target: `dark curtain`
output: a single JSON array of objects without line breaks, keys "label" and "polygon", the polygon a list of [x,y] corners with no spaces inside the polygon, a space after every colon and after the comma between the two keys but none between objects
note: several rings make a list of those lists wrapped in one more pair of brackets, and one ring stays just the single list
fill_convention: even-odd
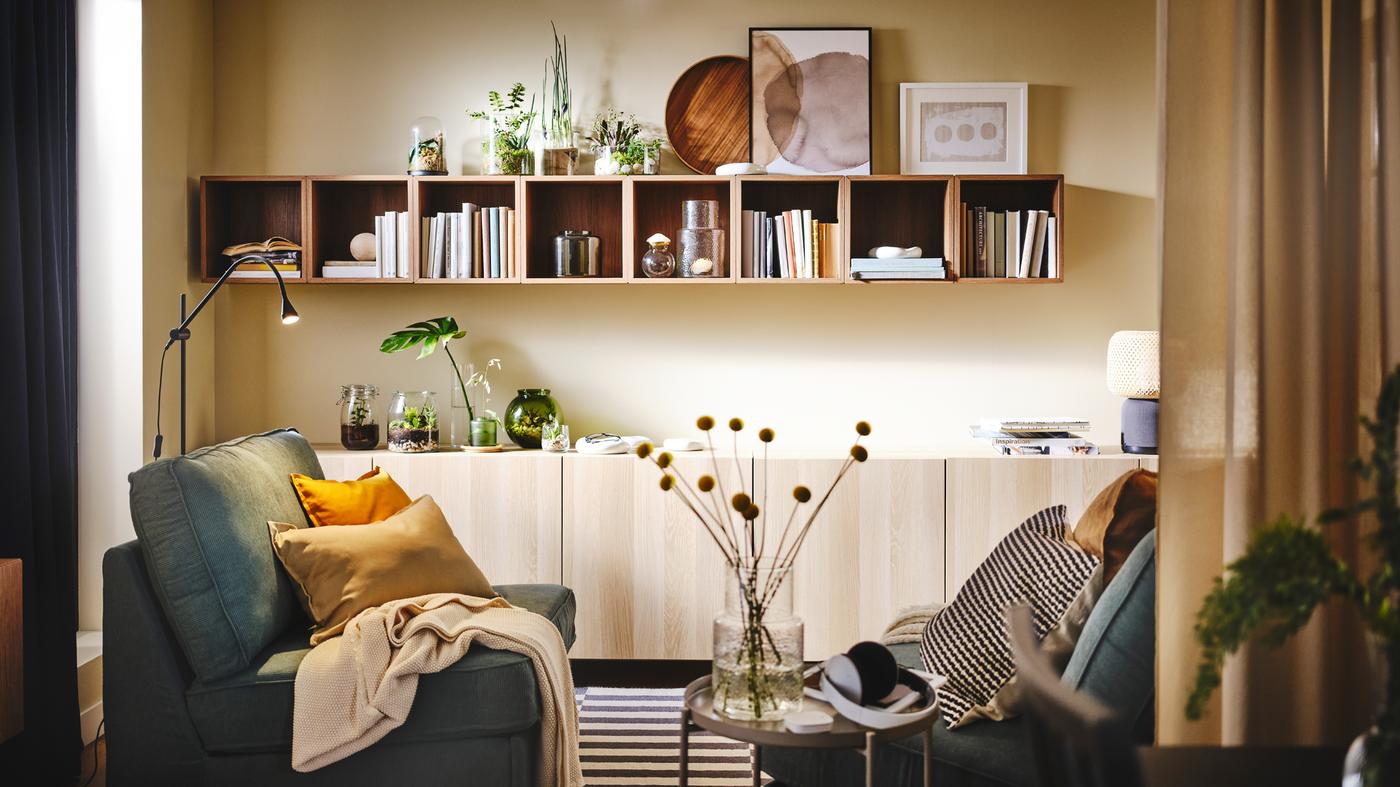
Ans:
[{"label": "dark curtain", "polygon": [[0,457],[0,502],[0,556],[23,559],[25,728],[21,735],[0,746],[1,780],[51,784],[71,783],[77,773],[80,749],[76,685],[77,575],[75,282],[76,164],[76,13],[74,0],[6,0],[0,32],[0,254]]}]

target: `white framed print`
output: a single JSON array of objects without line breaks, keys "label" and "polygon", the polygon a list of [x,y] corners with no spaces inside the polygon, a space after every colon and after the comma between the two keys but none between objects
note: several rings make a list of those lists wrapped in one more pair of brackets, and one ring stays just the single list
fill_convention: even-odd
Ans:
[{"label": "white framed print", "polygon": [[900,174],[1025,174],[1027,170],[1027,83],[900,83]]}]

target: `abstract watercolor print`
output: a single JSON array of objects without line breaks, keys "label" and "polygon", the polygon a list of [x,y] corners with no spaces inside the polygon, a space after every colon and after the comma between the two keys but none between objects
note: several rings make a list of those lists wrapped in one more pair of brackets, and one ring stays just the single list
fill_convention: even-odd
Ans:
[{"label": "abstract watercolor print", "polygon": [[870,28],[821,29],[751,28],[750,35],[752,160],[774,173],[799,174],[869,174],[871,154],[870,91]]},{"label": "abstract watercolor print", "polygon": [[929,101],[920,103],[920,162],[985,162],[1006,163],[1008,153],[1006,127],[1008,113],[1006,102],[949,102]]}]

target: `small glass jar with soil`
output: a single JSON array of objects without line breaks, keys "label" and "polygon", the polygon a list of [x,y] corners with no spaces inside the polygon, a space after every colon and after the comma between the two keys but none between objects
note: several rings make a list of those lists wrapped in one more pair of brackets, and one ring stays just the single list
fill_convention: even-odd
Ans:
[{"label": "small glass jar with soil", "polygon": [[438,416],[433,391],[397,391],[391,403],[387,437],[387,446],[390,451],[406,453],[432,452],[438,450],[439,432]]},{"label": "small glass jar with soil", "polygon": [[374,413],[378,390],[374,385],[364,384],[341,385],[340,401],[340,442],[347,450],[370,450],[378,447],[380,436],[380,427]]}]

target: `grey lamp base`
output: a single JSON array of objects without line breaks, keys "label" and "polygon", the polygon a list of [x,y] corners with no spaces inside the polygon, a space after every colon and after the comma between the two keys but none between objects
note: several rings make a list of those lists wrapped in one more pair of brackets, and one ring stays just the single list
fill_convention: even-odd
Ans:
[{"label": "grey lamp base", "polygon": [[1124,401],[1121,411],[1121,423],[1120,446],[1123,451],[1130,454],[1157,455],[1159,401],[1154,399],[1141,399],[1129,398]]}]

